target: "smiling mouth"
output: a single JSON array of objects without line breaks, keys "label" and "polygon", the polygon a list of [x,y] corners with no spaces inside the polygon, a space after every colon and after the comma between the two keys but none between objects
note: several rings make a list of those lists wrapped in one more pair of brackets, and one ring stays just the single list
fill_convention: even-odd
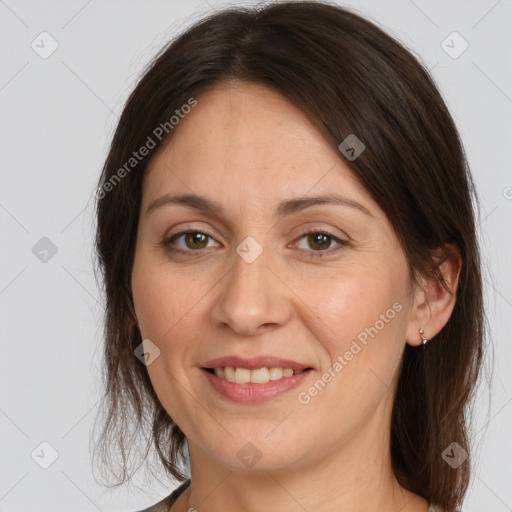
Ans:
[{"label": "smiling mouth", "polygon": [[245,384],[249,383],[262,384],[283,379],[306,372],[311,371],[309,367],[302,370],[293,370],[292,368],[274,367],[264,367],[256,369],[251,369],[236,367],[217,367],[213,368],[203,368],[209,373],[214,375],[219,378],[231,383],[240,384]]}]

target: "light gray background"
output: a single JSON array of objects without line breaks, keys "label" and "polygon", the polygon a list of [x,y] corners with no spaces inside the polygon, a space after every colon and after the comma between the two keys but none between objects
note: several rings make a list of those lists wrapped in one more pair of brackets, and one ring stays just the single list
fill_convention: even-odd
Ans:
[{"label": "light gray background", "polygon": [[[173,483],[166,487],[150,481],[134,480],[140,486],[109,492],[96,483],[92,475],[89,454],[89,435],[100,397],[99,372],[101,349],[101,301],[94,277],[92,262],[92,195],[120,111],[143,66],[167,40],[203,14],[228,4],[213,0],[177,1],[33,1],[0,0],[1,65],[0,70],[0,221],[2,238],[0,256],[0,323],[2,335],[0,405],[0,511],[129,511],[146,506],[168,493]],[[512,445],[512,343],[512,290],[510,224],[512,216],[512,180],[510,163],[512,103],[512,1],[376,0],[343,2],[382,25],[415,52],[432,71],[459,127],[481,198],[482,207],[479,228],[486,270],[486,298],[496,359],[490,403],[487,387],[479,393],[473,439],[479,448],[474,475],[464,512],[512,511],[512,489],[510,485]],[[455,30],[469,43],[469,48],[455,60],[446,53],[440,43]],[[58,42],[58,49],[45,60],[30,47],[33,40],[42,47],[40,33],[46,31]],[[43,263],[31,250],[42,237],[50,238],[58,252]],[[40,462],[49,457],[50,449],[38,447],[44,440],[58,452],[58,459],[47,469],[42,469],[30,456],[36,447]]]}]

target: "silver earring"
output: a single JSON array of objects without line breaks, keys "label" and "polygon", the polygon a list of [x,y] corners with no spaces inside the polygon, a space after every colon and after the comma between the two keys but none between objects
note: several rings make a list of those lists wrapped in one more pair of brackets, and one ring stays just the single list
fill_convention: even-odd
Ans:
[{"label": "silver earring", "polygon": [[420,327],[419,332],[423,346],[423,349],[425,349],[427,344],[428,340],[424,335],[424,329]]}]

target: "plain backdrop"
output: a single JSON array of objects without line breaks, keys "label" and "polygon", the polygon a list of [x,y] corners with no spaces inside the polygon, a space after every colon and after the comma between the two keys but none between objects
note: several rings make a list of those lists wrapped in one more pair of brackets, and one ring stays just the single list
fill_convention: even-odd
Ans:
[{"label": "plain backdrop", "polygon": [[[134,484],[110,492],[95,480],[91,469],[89,438],[100,395],[102,303],[93,270],[93,192],[120,112],[142,69],[163,44],[203,15],[227,5],[214,0],[66,1],[0,0],[0,224],[1,228],[0,275],[0,321],[2,348],[0,359],[0,511],[132,511],[151,504],[170,492],[176,483],[159,484],[136,476]],[[512,182],[510,152],[512,145],[512,2],[508,0],[407,0],[377,1],[362,0],[342,2],[379,24],[417,54],[434,76],[460,130],[480,196],[479,234],[485,265],[486,304],[495,358],[487,360],[489,383],[484,380],[476,401],[472,439],[478,449],[473,478],[463,512],[512,511],[512,432],[512,289],[511,256]]]}]

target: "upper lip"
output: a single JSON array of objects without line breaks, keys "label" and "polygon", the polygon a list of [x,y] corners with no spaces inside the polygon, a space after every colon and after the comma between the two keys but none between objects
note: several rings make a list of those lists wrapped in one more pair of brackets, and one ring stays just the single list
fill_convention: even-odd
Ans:
[{"label": "upper lip", "polygon": [[236,356],[232,356],[226,356],[213,359],[203,364],[202,367],[206,368],[227,367],[253,369],[257,369],[265,367],[271,368],[273,367],[290,368],[296,371],[300,371],[313,367],[310,365],[291,360],[273,356],[263,355],[255,357],[246,357]]}]

